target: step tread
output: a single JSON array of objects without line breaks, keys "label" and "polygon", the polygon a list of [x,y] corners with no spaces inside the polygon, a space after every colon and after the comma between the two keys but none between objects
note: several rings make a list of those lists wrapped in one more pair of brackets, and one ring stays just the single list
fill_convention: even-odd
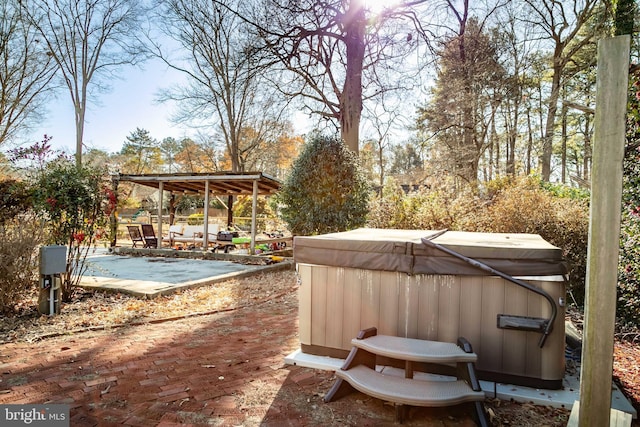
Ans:
[{"label": "step tread", "polygon": [[418,362],[437,363],[477,362],[477,355],[474,353],[466,353],[457,345],[453,343],[423,340],[417,339],[383,335],[376,335],[365,339],[354,339],[351,341],[352,345],[375,354],[396,359]]},{"label": "step tread", "polygon": [[342,370],[336,371],[336,376],[346,381],[359,391],[379,399],[407,405],[429,407],[435,407],[455,405],[467,402],[486,400],[483,391],[473,391],[467,383],[461,380],[449,381],[431,381],[411,379],[381,373],[360,364],[348,370]]}]

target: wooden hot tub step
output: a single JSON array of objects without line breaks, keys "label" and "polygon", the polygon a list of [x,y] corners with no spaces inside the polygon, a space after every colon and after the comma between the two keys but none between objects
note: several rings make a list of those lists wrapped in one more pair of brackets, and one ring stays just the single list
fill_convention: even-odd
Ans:
[{"label": "wooden hot tub step", "polygon": [[424,340],[382,335],[376,335],[362,339],[354,339],[350,342],[354,346],[378,355],[406,361],[445,364],[463,362],[477,362],[477,355],[474,353],[468,353],[456,344],[452,343]]},{"label": "wooden hot tub step", "polygon": [[384,374],[363,365],[359,365],[346,371],[342,370],[336,372],[336,376],[343,379],[360,392],[383,400],[411,406],[436,407],[455,405],[467,402],[485,401],[485,394],[481,391],[474,391],[464,380],[448,381],[437,381],[415,380]]}]

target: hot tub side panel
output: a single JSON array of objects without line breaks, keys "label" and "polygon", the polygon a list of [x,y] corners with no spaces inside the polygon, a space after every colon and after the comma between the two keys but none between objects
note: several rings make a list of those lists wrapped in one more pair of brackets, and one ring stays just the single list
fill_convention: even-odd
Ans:
[{"label": "hot tub side panel", "polygon": [[[549,318],[550,309],[545,299],[503,279],[491,276],[409,275],[402,273],[305,264],[298,264],[298,270],[301,278],[300,297],[300,338],[302,350],[308,353],[345,357],[351,347],[350,341],[360,330],[376,325],[380,334],[452,342],[462,335],[471,342],[479,358],[476,365],[484,378],[543,387],[561,383],[564,373],[564,307],[559,307],[553,331],[542,349],[538,346],[540,333],[498,329],[496,325],[498,314]],[[555,281],[537,280],[528,282],[545,290],[556,301],[564,297],[564,283]]]}]

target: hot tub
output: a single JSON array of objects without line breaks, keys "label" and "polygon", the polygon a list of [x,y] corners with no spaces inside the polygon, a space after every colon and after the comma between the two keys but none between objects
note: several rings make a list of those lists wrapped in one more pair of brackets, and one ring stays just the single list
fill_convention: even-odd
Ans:
[{"label": "hot tub", "polygon": [[[435,235],[434,231],[414,230],[364,229],[307,237],[297,236],[294,240],[294,255],[301,283],[299,291],[299,333],[302,353],[345,358],[351,348],[350,342],[361,329],[376,326],[379,334],[451,342],[462,336],[469,340],[478,356],[477,368],[481,379],[535,387],[561,389],[565,363],[564,297],[566,268],[560,249],[550,244],[537,235],[459,232],[449,231],[433,239],[434,243],[463,256],[457,257],[425,244],[420,239]],[[541,332],[519,327],[543,319],[551,319],[553,311],[556,315],[541,348]],[[500,272],[504,276],[493,274],[470,264],[464,256]],[[544,293],[546,298],[503,277],[510,277]]]}]

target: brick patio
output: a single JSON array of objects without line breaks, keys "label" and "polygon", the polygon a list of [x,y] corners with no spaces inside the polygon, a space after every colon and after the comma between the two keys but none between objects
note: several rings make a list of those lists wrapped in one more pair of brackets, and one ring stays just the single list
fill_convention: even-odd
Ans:
[{"label": "brick patio", "polygon": [[[297,335],[297,295],[293,292],[284,296],[253,307],[218,314],[96,332],[87,332],[30,343],[13,343],[0,345],[0,404],[62,403],[71,405],[71,426],[106,426],[111,425],[144,426],[205,425],[230,426],[394,425],[394,407],[356,392],[336,402],[325,404],[321,399],[333,382],[332,373],[285,365],[283,358],[299,346]],[[415,409],[406,425],[474,425],[466,413],[455,408],[451,410],[435,409]]]}]

